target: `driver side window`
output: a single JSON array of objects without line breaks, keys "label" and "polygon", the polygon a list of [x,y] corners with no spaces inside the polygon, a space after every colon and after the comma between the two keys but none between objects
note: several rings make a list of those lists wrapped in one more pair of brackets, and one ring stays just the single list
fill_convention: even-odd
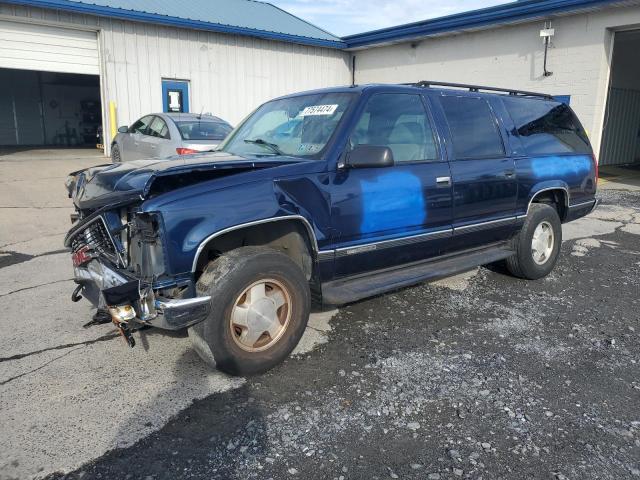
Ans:
[{"label": "driver side window", "polygon": [[351,146],[363,145],[384,146],[391,148],[395,163],[419,161],[434,161],[438,158],[434,134],[429,118],[419,95],[407,94],[376,94],[370,98],[363,113],[358,122],[351,137]]}]

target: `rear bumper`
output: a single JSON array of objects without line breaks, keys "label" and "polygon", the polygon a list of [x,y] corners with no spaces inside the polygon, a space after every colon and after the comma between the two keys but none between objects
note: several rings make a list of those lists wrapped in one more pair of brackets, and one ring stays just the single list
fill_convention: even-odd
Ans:
[{"label": "rear bumper", "polygon": [[136,316],[132,322],[168,330],[178,330],[203,321],[209,315],[211,299],[209,296],[179,299],[172,299],[157,297],[152,289],[141,288],[139,280],[110,266],[99,259],[94,259],[82,266],[74,268],[75,279],[76,283],[82,286],[80,293],[95,306],[99,308],[119,307],[129,305],[135,310]]},{"label": "rear bumper", "polygon": [[600,199],[593,199],[588,201],[575,204],[569,206],[567,216],[565,222],[572,221],[587,215],[597,208],[598,204],[600,203]]}]

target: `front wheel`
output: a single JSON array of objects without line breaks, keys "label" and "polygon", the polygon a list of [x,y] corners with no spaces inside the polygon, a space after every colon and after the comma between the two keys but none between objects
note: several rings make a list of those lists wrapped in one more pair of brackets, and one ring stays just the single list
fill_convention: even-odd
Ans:
[{"label": "front wheel", "polygon": [[548,205],[533,203],[530,207],[526,220],[519,234],[511,241],[515,254],[506,260],[507,269],[515,276],[532,280],[541,278],[549,274],[553,269],[557,261],[562,240],[562,225],[556,209]]},{"label": "front wheel", "polygon": [[208,264],[197,283],[198,295],[208,295],[212,297],[211,312],[205,321],[190,328],[189,333],[194,348],[205,362],[227,373],[234,375],[246,375],[263,373],[283,361],[297,345],[307,325],[310,309],[310,295],[308,282],[298,265],[286,255],[270,248],[258,247],[242,247],[224,254]]},{"label": "front wheel", "polygon": [[122,162],[121,154],[119,148],[117,144],[113,144],[111,150],[111,154],[112,162],[114,163],[118,163]]}]

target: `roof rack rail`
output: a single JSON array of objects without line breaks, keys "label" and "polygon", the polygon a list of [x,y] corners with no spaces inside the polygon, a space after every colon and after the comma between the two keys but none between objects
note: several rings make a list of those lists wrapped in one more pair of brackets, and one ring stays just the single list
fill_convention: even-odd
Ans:
[{"label": "roof rack rail", "polygon": [[406,83],[405,85],[428,88],[433,86],[440,87],[448,87],[466,89],[472,92],[478,92],[482,91],[504,93],[514,96],[527,96],[540,97],[548,99],[553,99],[552,95],[513,89],[508,89],[475,85],[453,83],[433,81],[420,81],[413,83]]}]

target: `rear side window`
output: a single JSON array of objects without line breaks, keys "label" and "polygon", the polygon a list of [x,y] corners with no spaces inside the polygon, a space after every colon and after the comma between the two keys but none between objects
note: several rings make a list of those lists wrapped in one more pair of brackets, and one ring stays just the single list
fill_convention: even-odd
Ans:
[{"label": "rear side window", "polygon": [[156,137],[160,138],[169,139],[170,138],[167,125],[162,118],[156,116],[151,123],[148,128],[147,134]]},{"label": "rear side window", "polygon": [[448,96],[439,97],[450,129],[455,159],[490,158],[501,157],[505,154],[501,136],[499,132],[496,120],[487,101],[481,98]]},{"label": "rear side window", "polygon": [[553,101],[523,98],[505,98],[503,101],[516,126],[516,130],[528,155],[572,153],[588,154],[592,153],[587,135],[573,111],[566,104]]}]

